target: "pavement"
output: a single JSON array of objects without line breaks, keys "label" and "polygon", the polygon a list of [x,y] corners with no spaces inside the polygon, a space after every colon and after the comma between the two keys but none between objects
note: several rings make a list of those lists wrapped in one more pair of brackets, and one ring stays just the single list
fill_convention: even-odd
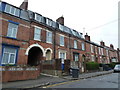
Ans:
[{"label": "pavement", "polygon": [[41,73],[41,74],[37,79],[31,80],[16,81],[10,82],[2,83],[2,88],[34,88],[41,87],[49,85],[53,85],[54,84],[66,82],[78,79],[85,79],[98,76],[104,75],[108,74],[113,73],[113,70],[109,70],[111,71],[102,71],[98,72],[88,73],[79,74],[79,78],[72,78],[72,76],[67,76],[59,77],[46,74]]}]

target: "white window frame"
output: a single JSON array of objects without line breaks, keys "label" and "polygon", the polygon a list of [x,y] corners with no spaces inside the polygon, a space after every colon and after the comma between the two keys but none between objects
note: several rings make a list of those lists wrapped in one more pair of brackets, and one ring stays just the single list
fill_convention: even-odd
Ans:
[{"label": "white window frame", "polygon": [[99,53],[101,56],[101,48],[99,46]]},{"label": "white window frame", "polygon": [[60,24],[59,25],[59,29],[62,31],[64,31],[64,26]]},{"label": "white window frame", "polygon": [[77,44],[77,40],[74,40],[74,48],[77,49],[78,48]]},{"label": "white window frame", "polygon": [[47,18],[46,20],[46,24],[50,26],[52,26],[52,20],[51,20]]},{"label": "white window frame", "polygon": [[36,13],[35,14],[35,20],[39,22],[42,22],[42,16]]},{"label": "white window frame", "polygon": [[[16,8],[7,4],[6,3],[5,12],[6,12],[16,16],[19,16],[20,14],[20,10]],[[11,7],[9,9],[9,11],[7,11],[7,6]],[[14,9],[14,10],[12,14],[12,9]],[[16,15],[17,9],[18,11],[18,13]]]},{"label": "white window frame", "polygon": [[83,52],[85,49],[85,43],[83,42],[81,44]]},{"label": "white window frame", "polygon": [[[52,43],[52,36],[52,32],[47,30],[46,35],[47,39],[46,37],[46,42],[48,43]],[[49,36],[50,34],[51,36]]]},{"label": "white window frame", "polygon": [[97,46],[95,46],[95,52],[97,55]]},{"label": "white window frame", "polygon": [[[79,61],[79,54],[74,54],[74,58],[75,60],[74,61]],[[76,56],[77,56],[77,57],[76,58]],[[77,59],[78,60],[76,60],[76,59]]]},{"label": "white window frame", "polygon": [[102,56],[104,53],[103,52],[103,48],[101,48],[101,50]]},{"label": "white window frame", "polygon": [[95,61],[95,57],[96,56],[92,55],[91,56],[92,61]]},{"label": "white window frame", "polygon": [[[16,59],[16,55],[17,51],[14,47],[15,50],[15,53],[7,52],[5,52],[6,46],[3,50],[3,55],[1,64],[15,64]],[[5,53],[9,54],[8,57],[9,55],[8,62],[7,63],[3,63],[3,58],[5,54]],[[13,55],[14,55],[14,63],[10,63],[10,56]],[[10,49],[10,48],[9,47],[9,49]],[[12,49],[13,49],[13,48],[12,47]]]},{"label": "white window frame", "polygon": [[91,53],[94,53],[93,46],[94,45],[90,44],[91,48]]},{"label": "white window frame", "polygon": [[106,50],[106,54],[108,57],[109,53],[109,50]]},{"label": "white window frame", "polygon": [[[64,46],[64,35],[60,35],[60,46]],[[61,39],[62,37],[62,41]]]},{"label": "white window frame", "polygon": [[[59,51],[59,58],[64,59],[66,59],[66,52],[64,51]],[[64,54],[64,58],[61,58],[61,54]]]},{"label": "white window frame", "polygon": [[[34,40],[42,41],[41,40],[41,28],[38,27],[34,27]],[[39,37],[40,38],[36,38],[37,34]],[[36,30],[39,30],[39,32],[38,34]]]},{"label": "white window frame", "polygon": [[[17,36],[18,29],[18,25],[17,24],[9,23],[8,28],[7,36],[9,37],[16,38]],[[14,26],[16,27],[11,27]],[[15,35],[14,36],[14,34],[15,34]]]}]

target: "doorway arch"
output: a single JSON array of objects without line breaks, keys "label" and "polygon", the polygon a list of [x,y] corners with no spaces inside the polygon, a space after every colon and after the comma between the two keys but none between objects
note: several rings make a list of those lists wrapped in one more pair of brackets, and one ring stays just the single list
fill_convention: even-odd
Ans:
[{"label": "doorway arch", "polygon": [[45,54],[46,58],[46,60],[51,60],[52,58],[52,53],[53,53],[51,48],[47,48],[45,51],[46,56]]},{"label": "doorway arch", "polygon": [[39,65],[41,60],[42,60],[45,55],[45,52],[43,47],[38,44],[34,44],[30,46],[29,46],[27,50],[26,51],[26,55],[28,55],[28,60],[27,64],[31,66],[35,66]]}]

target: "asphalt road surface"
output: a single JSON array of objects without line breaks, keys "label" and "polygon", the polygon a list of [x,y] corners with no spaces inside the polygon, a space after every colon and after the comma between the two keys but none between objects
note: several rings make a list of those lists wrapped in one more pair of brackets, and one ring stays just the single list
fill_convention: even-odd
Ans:
[{"label": "asphalt road surface", "polygon": [[113,74],[109,74],[101,76],[91,78],[80,80],[71,81],[57,84],[46,86],[48,87],[43,87],[46,88],[118,88],[119,84],[118,86],[119,83],[118,82],[120,78],[117,77],[120,77],[120,75],[117,73],[111,73]]}]

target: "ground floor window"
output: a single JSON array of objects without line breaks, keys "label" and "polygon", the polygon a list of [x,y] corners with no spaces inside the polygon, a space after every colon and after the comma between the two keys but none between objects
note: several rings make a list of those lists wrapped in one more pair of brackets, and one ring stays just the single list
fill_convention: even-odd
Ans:
[{"label": "ground floor window", "polygon": [[2,50],[2,59],[1,64],[15,64],[17,59],[18,48],[13,46],[9,46],[3,45]]},{"label": "ground floor window", "polygon": [[62,51],[60,51],[59,54],[59,58],[64,59],[66,59],[66,52]]},{"label": "ground floor window", "polygon": [[73,57],[74,61],[79,61],[79,53],[73,53]]}]

